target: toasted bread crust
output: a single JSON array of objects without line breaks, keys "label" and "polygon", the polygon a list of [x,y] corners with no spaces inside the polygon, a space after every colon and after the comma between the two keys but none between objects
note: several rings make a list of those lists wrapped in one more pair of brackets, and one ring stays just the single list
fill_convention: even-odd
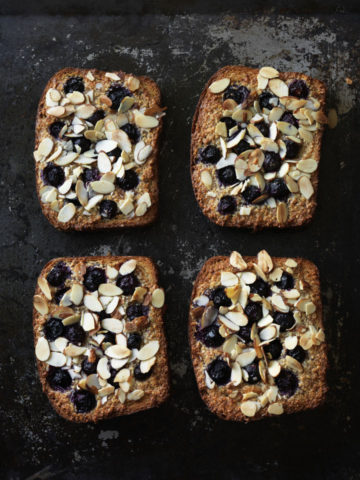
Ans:
[{"label": "toasted bread crust", "polygon": [[[166,307],[164,306],[160,309],[151,308],[150,321],[144,334],[148,338],[158,340],[160,344],[152,374],[147,381],[140,382],[136,381],[137,387],[143,389],[145,393],[141,399],[136,401],[126,401],[123,405],[116,396],[112,395],[104,405],[98,404],[95,409],[88,413],[77,413],[69,397],[69,391],[61,392],[52,390],[46,380],[47,364],[37,359],[37,364],[39,376],[43,389],[57,413],[68,420],[81,423],[93,422],[119,416],[126,415],[158,406],[168,398],[170,386],[166,339],[163,326],[163,315]],[[127,260],[134,259],[138,262],[136,273],[142,285],[148,287],[151,293],[158,285],[158,274],[154,264],[150,258],[139,256],[89,256],[85,257],[62,257],[53,259],[47,263],[38,277],[44,279],[57,262],[64,261],[69,265],[73,273],[73,278],[82,279],[81,269],[84,265],[109,266],[117,268]],[[36,344],[46,320],[34,307],[33,316],[34,346]],[[35,290],[35,295],[43,295],[38,285]],[[51,306],[49,314],[51,314]]]},{"label": "toasted bread crust", "polygon": [[[199,341],[195,337],[197,322],[192,312],[192,305],[195,298],[203,294],[205,290],[219,284],[220,270],[236,272],[235,268],[230,265],[228,256],[215,256],[206,261],[195,281],[192,293],[190,306],[188,332],[193,366],[200,395],[207,406],[213,413],[226,420],[233,420],[247,422],[269,416],[266,409],[260,409],[254,417],[247,417],[241,412],[239,400],[244,392],[256,391],[256,385],[252,385],[241,383],[239,387],[234,387],[230,383],[225,386],[209,389],[205,382],[204,370],[210,361],[223,353],[222,348],[207,348]],[[327,346],[324,342],[319,345],[312,347],[308,352],[309,358],[305,361],[304,372],[299,375],[299,388],[295,395],[288,399],[284,397],[276,401],[282,404],[285,413],[292,413],[307,409],[316,408],[324,402],[327,390],[326,373],[328,365],[327,354]],[[318,269],[311,261],[301,258],[293,258],[298,264],[295,270],[295,276],[301,278],[309,285],[310,297],[317,310],[310,316],[310,323],[319,329],[323,329],[322,310],[319,275]],[[271,257],[275,267],[283,267],[287,259],[282,257]],[[256,262],[256,257],[244,256],[246,263]],[[235,390],[239,390],[241,394],[232,399],[229,395]]]},{"label": "toasted bread crust", "polygon": [[[289,213],[287,222],[279,222],[276,215],[276,209],[263,205],[256,206],[248,216],[237,213],[230,215],[221,215],[217,210],[217,204],[220,197],[228,193],[231,188],[218,189],[216,198],[206,196],[208,190],[202,183],[200,177],[202,168],[200,163],[196,163],[199,148],[215,142],[215,126],[222,115],[222,95],[213,95],[208,88],[213,82],[225,77],[235,82],[237,81],[246,86],[252,91],[257,91],[257,76],[260,70],[242,66],[225,66],[219,70],[210,78],[200,96],[192,123],[191,150],[190,166],[193,189],[199,205],[203,213],[213,222],[221,226],[244,227],[256,230],[268,227],[284,228],[301,226],[311,222],[317,203],[316,198],[318,186],[318,168],[311,176],[311,182],[315,191],[309,201],[299,195],[293,195],[287,200]],[[324,112],[325,106],[326,87],[324,83],[302,73],[290,72],[280,73],[279,78],[286,83],[296,78],[306,82],[310,90],[309,96],[313,96],[320,101],[320,110]],[[312,157],[319,163],[323,126],[315,134],[313,140],[302,154],[306,158]],[[216,167],[209,165],[208,168],[211,172]]]}]

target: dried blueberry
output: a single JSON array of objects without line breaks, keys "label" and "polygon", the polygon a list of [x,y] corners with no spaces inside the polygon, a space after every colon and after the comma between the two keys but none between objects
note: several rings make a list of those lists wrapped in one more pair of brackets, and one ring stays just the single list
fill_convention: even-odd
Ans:
[{"label": "dried blueberry", "polygon": [[125,173],[124,177],[120,178],[117,177],[117,183],[120,188],[126,191],[132,190],[132,189],[136,188],[139,183],[139,178],[137,174],[134,170],[130,169],[129,169],[125,171]]},{"label": "dried blueberry", "polygon": [[227,363],[223,359],[217,358],[212,361],[207,367],[207,371],[211,379],[218,385],[223,385],[227,384],[230,380],[231,374],[231,369]]},{"label": "dried blueberry", "polygon": [[269,355],[272,360],[278,359],[280,357],[282,350],[282,346],[281,341],[277,338],[268,344],[264,346],[264,351]]},{"label": "dried blueberry", "polygon": [[301,144],[294,141],[288,138],[284,140],[284,142],[286,146],[286,158],[291,159],[296,158],[299,152],[300,146]]},{"label": "dried blueberry", "polygon": [[99,170],[96,167],[92,166],[94,167],[84,169],[83,174],[82,172],[81,178],[84,183],[86,186],[91,182],[99,180],[100,176]]},{"label": "dried blueberry", "polygon": [[95,111],[93,115],[86,119],[87,122],[89,122],[95,126],[97,122],[105,117],[105,112],[103,111],[105,110],[99,109]]},{"label": "dried blueberry", "polygon": [[122,289],[124,295],[132,295],[134,292],[136,287],[140,285],[140,283],[137,277],[132,273],[125,275],[120,275],[117,280],[116,283],[117,286]]},{"label": "dried blueberry", "polygon": [[213,302],[216,308],[220,308],[218,307],[223,306],[227,307],[231,306],[231,302],[230,298],[228,298],[225,292],[225,287],[221,286],[220,286],[211,292],[210,298]]},{"label": "dried blueberry", "polygon": [[112,101],[112,105],[111,108],[117,111],[119,107],[121,102],[125,97],[129,96],[133,96],[131,92],[126,88],[119,84],[112,84],[106,94],[110,99]]},{"label": "dried blueberry", "polygon": [[77,198],[69,199],[68,198],[66,199],[65,200],[66,203],[71,203],[77,207],[80,207],[81,205]]},{"label": "dried blueberry", "polygon": [[110,219],[116,216],[117,212],[117,205],[115,201],[109,200],[104,200],[100,202],[99,207],[100,214],[103,218]]},{"label": "dried blueberry", "polygon": [[49,273],[46,278],[48,282],[51,286],[58,287],[62,285],[63,285],[67,278],[71,275],[71,271],[69,267],[63,262],[58,262],[52,269]]},{"label": "dried blueberry", "polygon": [[116,342],[116,338],[114,333],[109,331],[106,331],[104,335],[104,339],[103,342],[108,343],[115,344]]},{"label": "dried blueberry", "polygon": [[263,121],[261,122],[260,122],[255,125],[258,129],[263,135],[265,137],[269,137],[269,125],[268,125]]},{"label": "dried blueberry", "polygon": [[97,369],[97,366],[98,360],[97,358],[94,362],[90,362],[88,358],[89,357],[85,357],[82,363],[82,371],[87,375],[93,374],[96,373]]},{"label": "dried blueberry", "polygon": [[64,183],[65,179],[65,175],[62,167],[54,165],[54,164],[50,162],[47,165],[43,170],[42,173],[43,179],[45,184],[57,187],[61,186]]},{"label": "dried blueberry", "polygon": [[289,88],[289,94],[290,96],[294,96],[298,98],[302,98],[306,99],[308,97],[309,93],[309,89],[305,82],[303,80],[299,80],[295,79],[290,83]]},{"label": "dried blueberry", "polygon": [[91,266],[87,268],[83,278],[83,283],[87,290],[91,291],[92,292],[98,289],[99,285],[103,283],[106,283],[106,275],[104,269],[102,269],[98,267]]},{"label": "dried blueberry", "polygon": [[266,184],[266,191],[270,197],[274,197],[275,199],[282,200],[286,200],[290,193],[290,192],[285,182],[282,178],[277,178],[272,181]]},{"label": "dried blueberry", "polygon": [[245,314],[247,315],[249,324],[251,324],[258,321],[262,318],[263,314],[262,308],[262,304],[260,303],[249,301],[245,308]]},{"label": "dried blueberry", "polygon": [[245,189],[241,194],[243,198],[247,204],[251,204],[252,203],[262,195],[262,194],[261,190],[257,187],[253,185],[248,185]]},{"label": "dried blueberry", "polygon": [[301,363],[305,360],[306,356],[306,351],[299,345],[297,345],[294,349],[286,351],[286,355],[288,355],[292,357]]},{"label": "dried blueberry", "polygon": [[140,132],[137,127],[133,124],[128,123],[120,127],[128,136],[132,143],[137,143],[140,139]]},{"label": "dried blueberry", "polygon": [[52,341],[56,340],[58,337],[62,336],[64,330],[64,326],[61,319],[55,318],[50,318],[45,324],[43,329],[45,337],[47,340]]},{"label": "dried blueberry", "polygon": [[136,380],[140,381],[144,381],[148,379],[151,376],[152,372],[153,369],[151,367],[150,371],[145,373],[141,372],[140,365],[141,364],[137,364],[134,369],[134,376]]},{"label": "dried blueberry", "polygon": [[242,341],[246,343],[249,343],[251,340],[251,324],[248,324],[248,325],[240,327],[239,332],[238,330],[237,334]]},{"label": "dried blueberry", "polygon": [[89,150],[90,150],[91,144],[90,140],[89,140],[84,137],[77,137],[79,138],[74,138],[72,139],[73,147],[73,151],[76,152],[78,151],[78,148],[80,148],[80,153],[83,153]]},{"label": "dried blueberry", "polygon": [[224,343],[225,339],[220,335],[219,331],[219,327],[217,324],[213,324],[200,330],[196,334],[196,338],[201,342],[208,348],[215,348],[219,347]]},{"label": "dried blueberry", "polygon": [[140,349],[142,338],[140,334],[138,333],[130,333],[129,337],[127,339],[127,348],[132,349]]},{"label": "dried blueberry", "polygon": [[220,214],[225,215],[234,213],[237,205],[235,197],[230,195],[226,195],[222,197],[218,203],[217,209]]},{"label": "dried blueberry", "polygon": [[294,395],[298,387],[298,379],[296,375],[292,371],[288,370],[282,370],[279,375],[275,378],[275,382],[279,390],[280,395],[284,395],[285,396],[290,397]]},{"label": "dried blueberry", "polygon": [[284,112],[280,119],[280,121],[286,122],[289,123],[297,128],[299,127],[298,121],[291,112]]},{"label": "dried blueberry", "polygon": [[285,290],[283,289],[289,290],[294,288],[294,280],[293,276],[289,273],[285,271],[282,274],[281,279],[277,282],[275,284],[278,288]]},{"label": "dried blueberry", "polygon": [[260,381],[261,378],[260,375],[258,364],[256,361],[243,367],[244,369],[248,374],[248,379],[244,381],[250,384],[254,384]]},{"label": "dried blueberry", "polygon": [[49,127],[49,132],[54,138],[58,139],[61,131],[65,124],[64,122],[58,121],[54,121]]},{"label": "dried blueberry", "polygon": [[221,157],[221,153],[219,149],[216,147],[212,145],[208,145],[207,147],[200,149],[199,148],[198,157],[197,156],[198,160],[199,161],[206,164],[215,164],[219,161]]},{"label": "dried blueberry", "polygon": [[69,93],[76,91],[83,92],[85,87],[84,86],[83,79],[80,77],[69,77],[64,85],[64,91],[66,94]]},{"label": "dried blueberry", "polygon": [[292,312],[276,312],[274,315],[274,322],[279,325],[280,325],[280,331],[283,332],[292,328],[295,323],[295,320],[293,315]]},{"label": "dried blueberry", "polygon": [[267,297],[271,295],[271,290],[269,284],[259,277],[255,280],[255,282],[250,285],[250,289],[251,293],[256,293],[261,296],[263,297]]},{"label": "dried blueberry", "polygon": [[279,154],[274,152],[265,152],[265,157],[263,165],[265,172],[276,172],[280,169],[282,162]]},{"label": "dried blueberry", "polygon": [[126,310],[126,314],[129,320],[131,321],[137,317],[146,316],[148,315],[149,307],[141,304],[139,303],[133,303],[128,306]]},{"label": "dried blueberry", "polygon": [[225,91],[223,96],[224,100],[227,99],[234,99],[237,104],[241,104],[246,100],[250,93],[250,92],[245,86],[239,85],[230,85]]},{"label": "dried blueberry", "polygon": [[234,167],[230,165],[217,170],[216,172],[219,182],[225,186],[227,186],[232,185],[238,181],[236,177],[235,169]]},{"label": "dried blueberry", "polygon": [[89,391],[83,390],[75,390],[71,396],[71,400],[75,407],[77,413],[88,413],[96,407],[97,402],[94,394]]},{"label": "dried blueberry", "polygon": [[[220,122],[224,122],[226,126],[228,132],[234,127],[237,125],[237,122],[230,117],[222,117],[221,119],[220,117]],[[236,134],[238,133],[237,131]]]},{"label": "dried blueberry", "polygon": [[231,148],[237,155],[239,155],[245,151],[254,148],[245,140],[241,140],[238,144]]},{"label": "dried blueberry", "polygon": [[67,287],[56,290],[56,291],[53,298],[55,302],[55,303],[59,305],[61,300],[64,295],[69,289],[70,288]]},{"label": "dried blueberry", "polygon": [[260,106],[262,109],[265,108],[271,111],[274,106],[274,104],[269,100],[276,99],[276,97],[269,92],[262,92],[259,97],[259,102]]},{"label": "dried blueberry", "polygon": [[78,324],[75,324],[69,325],[64,328],[64,331],[63,336],[69,340],[72,344],[77,345],[81,345],[85,339],[86,334],[81,325],[77,323]]},{"label": "dried blueberry", "polygon": [[63,391],[68,390],[72,383],[72,379],[68,371],[60,368],[50,366],[49,370],[47,374],[47,381],[52,389],[56,391]]},{"label": "dried blueberry", "polygon": [[98,315],[100,321],[105,320],[103,319],[108,318],[110,317],[109,313],[108,315],[104,309],[103,311],[99,312]]}]

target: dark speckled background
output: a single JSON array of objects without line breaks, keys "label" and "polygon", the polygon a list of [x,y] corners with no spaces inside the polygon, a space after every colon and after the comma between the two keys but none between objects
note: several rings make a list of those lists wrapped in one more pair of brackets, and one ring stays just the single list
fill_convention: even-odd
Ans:
[{"label": "dark speckled background", "polygon": [[[294,9],[278,0],[282,15],[260,1],[251,2],[257,14],[251,17],[248,4],[240,13],[239,4],[224,2],[222,11],[201,1],[191,14],[157,1],[158,14],[143,2],[124,2],[124,8],[111,1],[108,13],[134,13],[120,16],[103,16],[104,6],[91,0],[77,3],[61,2],[22,5],[17,1],[0,7],[1,142],[1,298],[2,302],[0,364],[1,465],[0,478],[9,479],[199,479],[208,478],[243,479],[359,479],[359,317],[355,300],[358,296],[359,194],[359,8],[335,3],[303,2],[300,12],[313,14],[293,17]],[[233,248],[250,255],[265,247],[272,255],[308,257],[320,267],[325,321],[330,361],[328,404],[319,410],[245,425],[222,421],[207,411],[198,394],[190,362],[187,340],[187,312],[192,283],[205,259],[216,254],[228,254]],[[31,323],[32,297],[37,275],[48,260],[55,256],[108,254],[142,254],[152,256],[159,266],[162,285],[166,288],[168,308],[166,323],[172,378],[172,398],[159,409],[92,425],[75,425],[67,422],[55,414],[41,390],[35,367]],[[313,224],[301,230],[252,232],[222,229],[208,222],[196,206],[189,177],[189,140],[191,120],[198,97],[207,78],[221,66],[237,62],[254,67],[269,64],[283,70],[299,70],[324,80],[329,86],[328,105],[339,109],[339,127],[325,132],[320,175],[319,205]],[[57,232],[42,215],[35,192],[32,152],[36,104],[49,77],[63,66],[95,67],[106,70],[120,69],[137,74],[149,74],[159,83],[168,109],[160,161],[160,218],[152,227],[136,230],[81,234]],[[344,82],[347,75],[355,81],[351,88]]]}]

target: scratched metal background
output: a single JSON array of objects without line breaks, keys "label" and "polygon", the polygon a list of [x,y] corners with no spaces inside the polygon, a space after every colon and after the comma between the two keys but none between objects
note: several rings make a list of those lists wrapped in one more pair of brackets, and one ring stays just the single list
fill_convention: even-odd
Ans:
[{"label": "scratched metal background", "polygon": [[[268,12],[264,15],[218,13],[213,7],[193,13],[150,14],[134,5],[137,13],[120,16],[104,16],[94,7],[87,16],[57,15],[38,15],[42,11],[27,4],[21,12],[18,1],[0,9],[0,73],[2,92],[0,99],[1,125],[1,189],[0,220],[2,255],[1,274],[0,360],[1,428],[1,479],[154,479],[251,478],[256,479],[359,478],[359,318],[355,301],[359,292],[357,269],[359,262],[359,82],[359,13],[297,16]],[[262,247],[279,256],[306,256],[318,264],[321,274],[325,321],[330,361],[328,402],[323,409],[246,425],[222,421],[207,411],[197,392],[187,344],[187,312],[192,283],[205,259],[216,254],[227,254],[234,249],[253,255]],[[36,277],[47,260],[60,255],[141,254],[152,256],[160,268],[161,284],[166,288],[168,308],[166,322],[173,390],[169,402],[158,409],[93,425],[73,425],[57,416],[42,393],[36,372],[32,342],[31,308]],[[208,222],[200,212],[193,195],[189,173],[189,140],[191,120],[197,100],[207,78],[224,64],[271,65],[283,70],[299,70],[324,80],[329,87],[328,105],[339,110],[339,126],[324,135],[320,176],[319,206],[312,225],[297,231],[265,231],[257,233],[220,228]],[[63,66],[95,67],[106,70],[118,69],[152,76],[159,84],[168,108],[160,160],[160,218],[152,227],[135,230],[79,234],[57,232],[43,217],[35,194],[32,152],[34,120],[37,102],[48,78]],[[80,13],[72,10],[49,8],[50,13]],[[345,82],[346,75],[355,81],[351,88]],[[5,13],[35,13],[36,15],[5,15]],[[263,3],[254,0],[258,14]],[[344,12],[343,2],[336,11]]]}]

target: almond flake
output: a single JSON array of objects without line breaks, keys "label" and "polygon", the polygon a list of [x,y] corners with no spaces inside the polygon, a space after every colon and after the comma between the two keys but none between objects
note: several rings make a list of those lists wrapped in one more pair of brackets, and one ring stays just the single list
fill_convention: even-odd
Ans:
[{"label": "almond flake", "polygon": [[98,290],[101,295],[108,296],[110,297],[120,295],[122,292],[122,290],[114,284],[108,283],[104,283],[99,285]]},{"label": "almond flake", "polygon": [[302,364],[294,358],[292,356],[286,355],[285,360],[286,366],[299,372],[302,372],[303,370]]},{"label": "almond flake", "polygon": [[137,263],[135,259],[130,259],[122,264],[119,271],[120,275],[124,276],[125,275],[132,273],[136,268]]},{"label": "almond flake", "polygon": [[242,368],[250,364],[254,361],[256,357],[256,353],[255,349],[245,349],[241,354],[237,356],[236,360]]},{"label": "almond flake", "polygon": [[283,405],[280,403],[273,403],[269,405],[268,410],[267,410],[269,414],[274,415],[279,415],[283,414],[284,410],[283,409]]},{"label": "almond flake", "polygon": [[289,335],[291,336],[286,337],[284,343],[285,348],[288,350],[292,350],[296,347],[298,343],[298,339],[297,336],[293,335]]},{"label": "almond flake", "polygon": [[112,267],[109,265],[107,265],[106,268],[106,276],[111,280],[113,280],[117,278],[118,274],[119,273],[117,269]]},{"label": "almond flake", "polygon": [[50,288],[48,283],[46,279],[42,277],[39,277],[38,281],[38,285],[41,290],[47,299],[50,300],[52,299],[52,296]]},{"label": "almond flake", "polygon": [[262,250],[258,253],[257,258],[257,262],[259,266],[264,273],[268,273],[272,271],[273,267],[273,263],[271,258],[267,251],[266,250]]},{"label": "almond flake", "polygon": [[96,109],[95,107],[89,104],[83,104],[76,108],[76,114],[78,118],[82,119],[86,119],[90,117],[95,113]]},{"label": "almond flake", "polygon": [[120,345],[112,345],[106,349],[105,354],[110,357],[116,359],[121,359],[129,357],[131,355],[131,351],[127,348]]},{"label": "almond flake", "polygon": [[144,395],[145,393],[144,391],[140,389],[136,389],[128,394],[127,399],[130,401],[137,401],[141,399]]},{"label": "almond flake", "polygon": [[281,367],[279,362],[275,360],[274,360],[270,362],[268,367],[268,371],[271,376],[274,377],[278,376],[281,370]]},{"label": "almond flake", "polygon": [[49,344],[45,337],[40,337],[37,342],[35,350],[36,357],[41,361],[46,361],[49,359],[50,355],[50,349]]},{"label": "almond flake", "polygon": [[257,411],[257,403],[254,401],[248,400],[250,401],[245,401],[240,404],[240,407],[241,411],[245,416],[250,417],[254,417]]},{"label": "almond flake", "polygon": [[157,340],[153,340],[144,345],[138,352],[137,354],[137,358],[142,361],[147,360],[155,356],[158,351],[160,347],[159,341]]},{"label": "almond flake", "polygon": [[266,78],[259,73],[257,76],[257,80],[258,82],[257,87],[259,90],[263,90],[267,87],[268,83],[268,78]]},{"label": "almond flake", "polygon": [[289,95],[289,91],[288,87],[283,81],[278,78],[273,78],[269,80],[269,88],[276,96],[280,97],[284,97]]},{"label": "almond flake", "polygon": [[298,132],[297,128],[291,124],[287,122],[283,121],[278,121],[277,124],[279,131],[288,136],[296,136]]},{"label": "almond flake", "polygon": [[71,302],[75,305],[80,305],[82,301],[83,297],[83,286],[79,284],[75,283],[72,286],[70,296]]},{"label": "almond flake", "polygon": [[66,203],[60,210],[58,214],[57,220],[61,223],[65,223],[71,220],[75,214],[76,212],[76,207],[71,203]]},{"label": "almond flake", "polygon": [[237,285],[239,282],[239,278],[233,273],[232,272],[222,271],[221,274],[221,285],[225,286],[226,287]]},{"label": "almond flake", "polygon": [[314,193],[314,189],[311,182],[309,178],[305,176],[301,176],[298,182],[298,183],[301,194],[308,200],[311,198]]},{"label": "almond flake", "polygon": [[155,363],[156,361],[156,357],[154,356],[147,360],[141,361],[140,364],[140,369],[142,373],[148,373]]},{"label": "almond flake", "polygon": [[121,80],[119,76],[116,74],[112,72],[106,72],[105,74],[105,78],[106,77],[114,81],[119,81]]},{"label": "almond flake", "polygon": [[212,83],[209,87],[210,92],[216,94],[223,92],[229,85],[230,83],[230,79],[228,78],[223,78],[221,79],[216,81]]},{"label": "almond flake", "polygon": [[233,251],[230,256],[229,260],[230,264],[231,265],[241,271],[245,270],[247,268],[247,264],[243,259],[243,258],[240,253],[236,252],[238,251]]},{"label": "almond flake", "polygon": [[56,106],[48,108],[46,112],[47,114],[58,118],[64,116],[66,112],[65,107],[61,106]]},{"label": "almond flake", "polygon": [[232,382],[234,386],[238,386],[241,383],[242,379],[242,371],[240,365],[236,362],[234,362],[232,366],[231,373],[231,382]]},{"label": "almond flake", "polygon": [[77,346],[73,344],[69,344],[65,349],[64,352],[67,356],[74,357],[80,356],[86,352],[86,347],[83,347]]},{"label": "almond flake", "polygon": [[279,204],[278,202],[276,213],[277,220],[280,224],[284,224],[287,221],[288,217],[288,208],[286,204],[287,203],[281,202]]},{"label": "almond flake", "polygon": [[111,376],[111,375],[108,364],[108,359],[105,357],[101,357],[97,364],[97,372],[100,377],[105,380],[109,379]]},{"label": "almond flake", "polygon": [[122,321],[115,318],[105,318],[101,323],[102,328],[116,334],[122,332],[123,330],[123,325]]},{"label": "almond flake", "polygon": [[317,170],[318,164],[314,159],[309,158],[307,159],[303,159],[299,161],[296,165],[296,168],[301,171],[307,173],[312,173]]},{"label": "almond flake", "polygon": [[241,280],[247,285],[253,284],[256,280],[256,275],[252,272],[243,272],[241,276]]},{"label": "almond flake", "polygon": [[85,307],[92,311],[97,312],[99,312],[103,310],[103,306],[95,295],[88,294],[84,296],[84,303]]},{"label": "almond flake", "polygon": [[100,180],[101,181],[94,181],[90,183],[91,188],[96,192],[102,194],[108,194],[114,191],[116,187],[112,183]]},{"label": "almond flake", "polygon": [[66,356],[63,354],[59,352],[51,352],[50,356],[46,362],[48,364],[51,366],[57,367],[61,367],[65,365],[66,363]]},{"label": "almond flake", "polygon": [[45,158],[50,154],[54,146],[54,142],[53,141],[51,138],[45,138],[40,142],[37,152]]},{"label": "almond flake", "polygon": [[212,186],[212,177],[208,170],[203,170],[200,175],[201,181],[206,187],[206,188],[210,189]]},{"label": "almond flake", "polygon": [[46,315],[48,312],[49,311],[47,302],[46,301],[43,297],[39,295],[35,295],[33,299],[33,305],[36,310],[42,315]]},{"label": "almond flake", "polygon": [[135,115],[135,122],[138,127],[148,129],[157,127],[159,124],[159,120],[156,118],[151,116],[145,115],[139,113]]},{"label": "almond flake", "polygon": [[225,316],[232,322],[237,325],[242,326],[246,326],[248,323],[248,319],[247,317],[244,313],[240,312],[232,311],[228,311]]},{"label": "almond flake", "polygon": [[95,320],[94,315],[89,312],[85,312],[82,319],[81,324],[81,325],[85,332],[86,331],[90,332],[91,331],[95,328]]},{"label": "almond flake", "polygon": [[165,294],[163,289],[162,288],[158,288],[154,290],[152,294],[151,301],[152,305],[156,308],[161,308],[164,306],[165,300]]},{"label": "almond flake", "polygon": [[[71,315],[69,315],[65,317],[62,321],[63,325],[66,326],[71,325],[77,323],[80,319],[80,313],[74,313]],[[72,308],[71,311],[73,312]]]},{"label": "almond flake", "polygon": [[275,325],[269,325],[269,326],[261,330],[259,334],[260,339],[265,342],[265,341],[269,341],[277,337],[278,330],[277,329]]},{"label": "almond flake", "polygon": [[279,76],[279,72],[275,69],[272,67],[264,66],[266,67],[262,67],[259,71],[259,74],[263,77],[268,79],[272,79],[277,77]]}]

